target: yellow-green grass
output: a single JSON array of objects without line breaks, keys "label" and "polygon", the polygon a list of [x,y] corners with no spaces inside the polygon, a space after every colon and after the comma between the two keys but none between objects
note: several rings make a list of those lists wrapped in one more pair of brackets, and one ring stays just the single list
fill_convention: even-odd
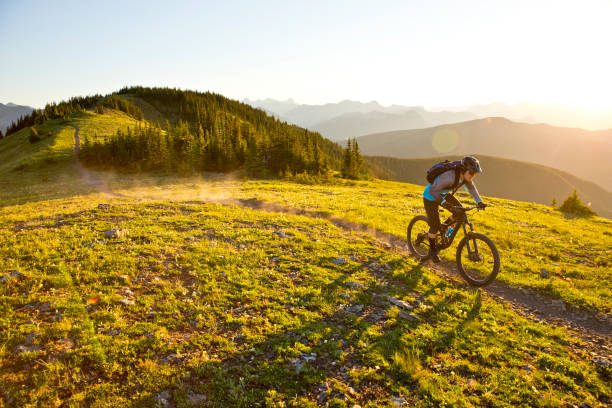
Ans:
[{"label": "yellow-green grass", "polygon": [[[501,271],[497,279],[513,286],[533,288],[556,299],[561,299],[577,307],[610,313],[612,303],[612,221],[597,217],[590,219],[568,217],[548,206],[491,198],[486,198],[490,206],[486,211],[470,214],[476,230],[489,236],[496,244],[501,256]],[[410,184],[381,181],[362,181],[336,185],[309,186],[285,181],[228,181],[206,182],[199,178],[183,178],[143,175],[120,175],[113,173],[93,173],[105,180],[104,188],[135,198],[158,197],[172,199],[178,197],[189,199],[242,199],[255,198],[279,203],[288,207],[306,209],[340,217],[405,238],[407,224],[415,215],[423,213],[421,193],[422,187]],[[47,194],[53,194],[53,183],[43,183],[28,187],[30,191],[22,191],[6,203],[25,202],[36,197],[42,198]],[[57,181],[63,188],[63,196],[95,191],[95,187],[58,175],[61,179]],[[445,259],[454,260],[456,244],[463,233],[459,234],[454,245],[441,254]],[[551,275],[546,278],[540,277],[542,267]],[[462,200],[469,205],[469,198],[463,196]]]},{"label": "yellow-green grass", "polygon": [[[612,312],[612,221],[604,218],[572,218],[543,205],[491,198],[485,198],[490,205],[484,212],[469,213],[476,230],[489,236],[495,243],[500,252],[502,265],[498,280],[516,286],[536,288],[542,292],[580,307],[597,309],[608,313]],[[421,194],[424,187],[410,184],[378,181],[358,182],[350,186],[329,187],[321,186],[314,187],[288,183],[255,181],[242,184],[239,192],[240,197],[251,197],[278,202],[287,206],[326,212],[405,238],[407,225],[415,215],[424,213]],[[454,245],[443,253],[443,257],[453,261],[458,238]],[[550,278],[540,277],[542,267],[550,272]],[[468,196],[461,199],[468,205],[472,205]]]},{"label": "yellow-green grass", "polygon": [[[514,286],[536,289],[556,299],[561,299],[575,306],[610,313],[612,306],[612,221],[597,217],[589,219],[570,217],[543,205],[487,197],[486,201],[491,205],[483,212],[469,213],[476,231],[486,234],[495,242],[501,256],[502,265],[498,280]],[[262,180],[204,182],[201,178],[187,179],[150,176],[134,176],[119,178],[115,176],[108,180],[109,188],[133,198],[150,197],[196,199],[247,199],[252,198],[279,203],[290,208],[301,208],[339,217],[405,238],[408,223],[416,215],[424,213],[421,195],[423,187],[411,184],[381,181],[362,181],[333,185],[305,185],[279,180]],[[445,259],[454,260],[459,234],[453,246],[442,253]],[[550,276],[546,278],[541,277],[541,268],[547,269]],[[467,206],[471,204],[468,196],[459,196]]]},{"label": "yellow-green grass", "polygon": [[[318,384],[328,382],[329,392],[323,402],[333,406],[387,407],[402,397],[412,406],[513,406],[556,407],[568,403],[602,404],[612,395],[608,372],[598,371],[578,339],[557,328],[527,320],[501,304],[463,287],[451,284],[401,254],[385,250],[370,235],[342,230],[323,220],[180,199],[274,194],[288,205],[294,202],[285,197],[304,194],[306,187],[280,182],[219,183],[206,186],[150,177],[148,187],[125,188],[136,180],[113,180],[120,197],[93,193],[0,208],[0,273],[18,270],[21,274],[0,284],[0,400],[6,406],[77,406],[98,407],[155,406],[160,393],[178,407],[191,406],[318,406]],[[332,200],[311,200],[307,205],[332,208],[344,189],[372,189],[377,183],[360,183],[356,186],[310,187],[310,196],[324,195]],[[121,239],[105,239],[102,231],[115,227],[126,228],[130,233]],[[412,304],[413,311],[401,311],[388,301],[391,296]],[[390,191],[380,186],[378,209]],[[173,198],[139,202],[142,198],[167,195]],[[111,203],[111,208],[97,208],[100,203]]]}]

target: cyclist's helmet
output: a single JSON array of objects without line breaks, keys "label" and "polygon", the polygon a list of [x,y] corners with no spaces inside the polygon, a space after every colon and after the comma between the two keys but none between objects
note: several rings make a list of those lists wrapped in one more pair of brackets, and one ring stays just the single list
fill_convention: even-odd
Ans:
[{"label": "cyclist's helmet", "polygon": [[479,162],[475,157],[471,156],[466,156],[461,160],[461,164],[463,168],[474,173],[482,173],[482,169]]}]

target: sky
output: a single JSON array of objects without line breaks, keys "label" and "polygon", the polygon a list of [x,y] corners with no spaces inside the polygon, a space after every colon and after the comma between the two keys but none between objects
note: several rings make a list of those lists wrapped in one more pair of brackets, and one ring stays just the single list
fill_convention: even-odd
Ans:
[{"label": "sky", "polygon": [[458,106],[492,102],[570,105],[595,111],[612,108],[612,55],[610,43],[612,36],[612,1],[468,1],[358,1],[229,1],[44,1],[0,1],[0,101],[39,107],[74,96],[113,92],[126,85],[165,86],[216,92],[235,99],[292,98],[299,103],[320,104],[350,99],[365,102],[375,100],[386,105]]}]

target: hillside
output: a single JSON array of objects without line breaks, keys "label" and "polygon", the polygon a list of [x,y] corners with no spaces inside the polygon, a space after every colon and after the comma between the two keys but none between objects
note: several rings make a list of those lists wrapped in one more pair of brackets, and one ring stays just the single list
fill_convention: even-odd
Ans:
[{"label": "hillside", "polygon": [[355,137],[377,132],[401,129],[421,128],[427,126],[422,116],[415,111],[409,111],[401,113],[388,113],[375,111],[364,113],[347,113],[333,118],[323,122],[312,125],[312,129],[316,130],[324,136],[332,140],[342,141],[350,137]]},{"label": "hillside", "polygon": [[0,103],[0,131],[3,135],[6,130],[12,123],[17,121],[19,118],[32,112],[34,108],[28,106],[18,105],[11,103],[4,104]]},{"label": "hillside", "polygon": [[363,154],[374,156],[386,156],[402,158],[423,158],[447,155],[478,154],[530,162],[556,168],[597,184],[608,190],[612,190],[612,163],[609,159],[612,155],[612,130],[600,131],[588,131],[580,129],[555,127],[543,124],[529,124],[514,122],[501,118],[488,118],[430,128],[400,131],[368,135],[357,138]]},{"label": "hillside", "polygon": [[[612,193],[603,189],[597,185],[556,169],[531,163],[493,157],[477,155],[485,172],[475,180],[479,191],[485,195],[527,202],[534,202],[549,205],[555,197],[559,205],[575,189],[586,203],[591,203],[593,209],[604,217],[612,218]],[[379,178],[422,185],[426,184],[425,175],[428,169],[434,164],[443,160],[459,160],[462,156],[450,156],[422,159],[402,159],[367,155],[366,159],[385,171],[375,175]]]},{"label": "hillside", "polygon": [[[36,183],[22,191],[25,204],[0,206],[0,260],[3,278],[0,334],[8,340],[0,353],[0,396],[11,406],[62,404],[112,406],[237,406],[353,404],[384,406],[402,404],[419,407],[496,405],[560,406],[569,403],[607,404],[612,396],[606,371],[584,350],[585,344],[569,330],[514,310],[483,292],[474,292],[425,268],[366,233],[355,233],[307,216],[269,213],[236,206],[257,198],[343,217],[401,236],[408,219],[421,212],[418,186],[378,181],[314,187],[278,181],[203,180],[154,176],[129,175],[118,178],[95,172],[95,177],[106,177],[108,193],[95,191],[79,177],[73,177],[65,198],[40,197],[35,190],[48,188],[50,183]],[[493,237],[502,251],[504,264],[500,279],[558,296],[570,304],[610,311],[610,260],[601,232],[612,232],[612,225],[606,220],[570,220],[544,207],[493,199],[494,207],[475,219],[477,228]],[[128,230],[127,235],[113,239],[103,235],[110,227]],[[538,277],[542,264],[552,271],[548,279]]]},{"label": "hillside", "polygon": [[21,140],[51,121],[69,122],[69,115],[84,113],[104,115],[105,110],[122,111],[137,120],[146,119],[139,125],[128,130],[124,128],[110,137],[100,138],[96,135],[85,135],[82,151],[83,164],[91,167],[110,168],[123,172],[145,170],[187,174],[199,171],[230,171],[241,169],[250,175],[265,176],[275,176],[282,173],[318,175],[326,173],[327,169],[340,169],[342,150],[340,146],[322,137],[317,133],[282,122],[261,110],[216,94],[165,88],[130,87],[106,96],[98,95],[72,98],[57,104],[48,104],[44,109],[35,111],[10,129],[7,139],[14,138]]}]

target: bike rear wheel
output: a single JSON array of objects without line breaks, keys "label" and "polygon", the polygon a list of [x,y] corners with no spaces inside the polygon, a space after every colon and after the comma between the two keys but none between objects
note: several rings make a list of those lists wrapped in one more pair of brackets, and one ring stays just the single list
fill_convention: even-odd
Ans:
[{"label": "bike rear wheel", "polygon": [[407,230],[407,240],[410,251],[415,256],[422,258],[428,254],[429,250],[428,230],[430,229],[428,216],[420,215],[413,218],[409,224]]},{"label": "bike rear wheel", "polygon": [[498,251],[494,243],[485,235],[471,232],[460,241],[457,248],[456,258],[458,270],[464,279],[473,286],[479,287],[488,285],[495,279],[499,272],[500,266],[500,259]]}]

